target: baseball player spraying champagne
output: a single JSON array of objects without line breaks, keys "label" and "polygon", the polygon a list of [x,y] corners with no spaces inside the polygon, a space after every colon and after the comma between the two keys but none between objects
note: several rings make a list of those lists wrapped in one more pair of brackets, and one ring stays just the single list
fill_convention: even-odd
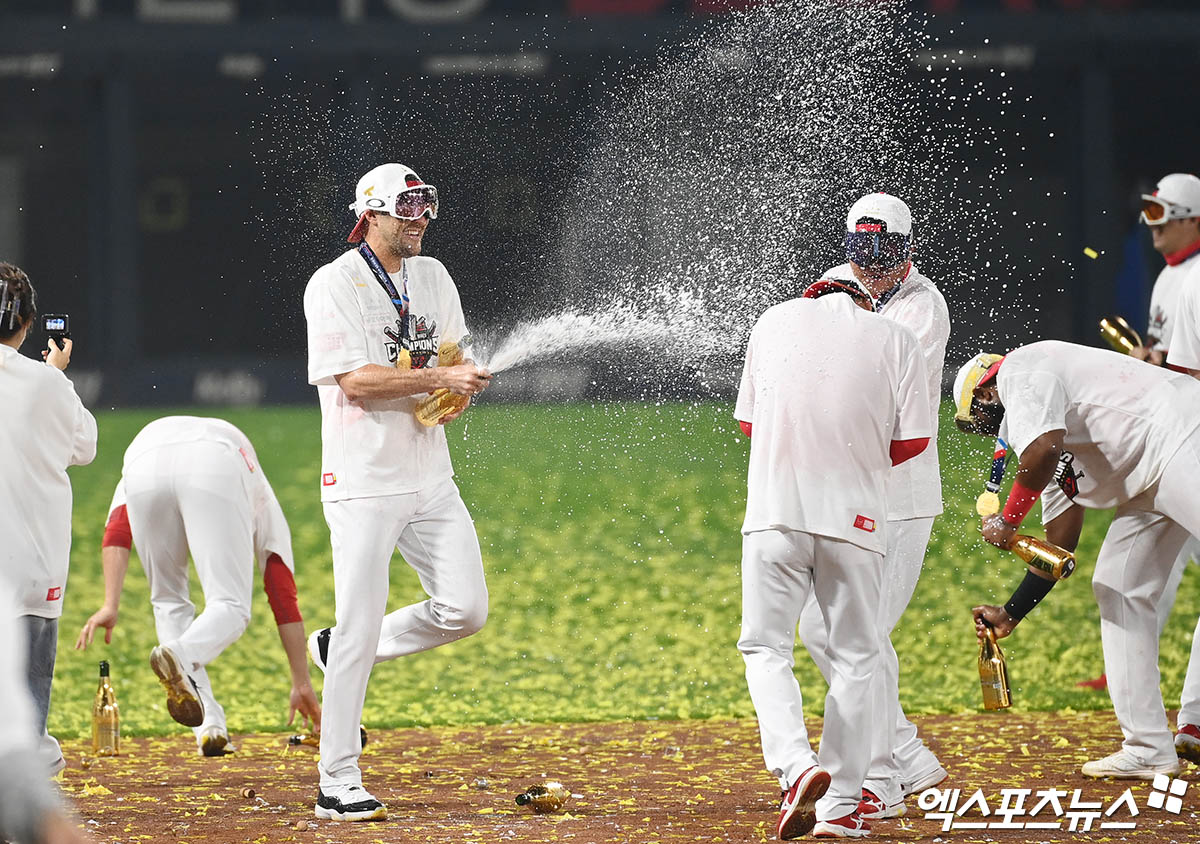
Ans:
[{"label": "baseball player spraying champagne", "polygon": [[[1072,552],[1077,545],[1087,508],[1117,508],[1098,555],[1092,585],[1100,611],[1102,641],[1109,693],[1125,739],[1117,752],[1082,765],[1084,776],[1150,779],[1159,774],[1175,775],[1180,768],[1161,696],[1158,663],[1158,607],[1173,566],[1188,535],[1200,533],[1200,499],[1193,488],[1200,473],[1200,385],[1192,378],[1107,351],[1058,341],[1043,341],[1016,349],[1006,356],[980,355],[960,368],[953,391],[957,402],[956,424],[964,431],[994,438],[1000,433],[1019,457],[1018,469],[1002,513],[982,517],[983,538],[1001,548],[1009,548],[1023,520],[1040,496],[1047,540]],[[973,608],[979,636],[991,625],[998,639],[1008,635],[1055,584],[1048,575],[1032,566],[1005,607],[986,605]]]},{"label": "baseball player spraying champagne", "polygon": [[[303,296],[308,328],[308,377],[318,389],[322,413],[322,500],[331,538],[336,600],[336,626],[319,631],[310,638],[311,657],[325,672],[317,818],[357,821],[387,817],[385,805],[363,787],[358,761],[361,750],[359,727],[369,677],[374,663],[436,647],[477,632],[486,620],[488,599],[479,545],[470,516],[456,486],[443,426],[465,412],[465,402],[428,428],[413,415],[419,398],[438,389],[469,397],[485,389],[491,376],[470,361],[450,366],[437,366],[444,342],[460,342],[467,333],[457,288],[441,262],[420,255],[423,235],[438,212],[438,191],[406,166],[390,162],[367,172],[358,182],[353,210],[359,219],[348,239],[357,246],[315,272]],[[430,599],[385,615],[392,553],[398,549],[417,574]]]},{"label": "baseball player spraying champagne", "polygon": [[[943,511],[936,437],[938,408],[946,347],[950,330],[949,310],[939,289],[913,265],[913,227],[910,209],[902,200],[884,193],[872,193],[858,199],[847,213],[845,243],[848,262],[824,273],[825,279],[857,279],[871,292],[877,313],[912,330],[926,369],[932,434],[928,448],[915,457],[892,469],[888,476],[887,542],[879,621],[883,643],[881,666],[874,679],[876,715],[871,725],[872,759],[865,784],[860,814],[866,819],[895,817],[905,814],[904,797],[938,784],[948,773],[918,735],[916,727],[905,717],[899,702],[899,662],[889,637],[911,599],[919,577],[935,517]],[[810,596],[799,621],[799,635],[822,674],[829,681],[831,661],[825,625],[814,594]]]},{"label": "baseball player spraying champagne", "polygon": [[[743,617],[739,648],[745,660],[747,682],[759,721],[764,761],[784,789],[775,833],[784,840],[814,831],[818,837],[863,837],[870,828],[859,812],[863,783],[871,760],[870,727],[876,717],[873,690],[883,644],[878,619],[888,533],[886,488],[891,467],[920,454],[933,434],[928,376],[917,339],[908,328],[872,313],[873,297],[856,281],[821,280],[810,286],[802,297],[768,309],[751,333],[735,414],[751,441],[742,563]],[[819,756],[812,752],[803,719],[802,696],[793,672],[796,624],[810,595],[814,595],[825,629],[830,680]]]},{"label": "baseball player spraying champagne", "polygon": [[[193,727],[200,755],[216,757],[233,751],[224,711],[215,696],[205,667],[241,636],[250,621],[254,573],[260,571],[292,675],[289,724],[297,712],[319,726],[320,709],[309,679],[304,626],[297,604],[290,533],[280,507],[249,439],[233,425],[221,419],[175,416],[152,421],[137,434],[125,452],[122,477],[115,490],[102,545],[105,603],[86,621],[76,641],[77,650],[88,647],[98,629],[105,629],[105,642],[111,642],[132,545],[136,545],[148,582],[159,645],[151,651],[150,664],[167,691],[168,711],[177,722]],[[206,601],[198,617],[189,596],[188,569],[189,550]]]}]

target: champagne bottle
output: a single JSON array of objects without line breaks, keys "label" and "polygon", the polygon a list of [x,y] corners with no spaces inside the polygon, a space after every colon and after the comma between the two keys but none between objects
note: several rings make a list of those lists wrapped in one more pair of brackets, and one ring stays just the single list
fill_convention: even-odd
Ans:
[{"label": "champagne bottle", "polygon": [[1115,315],[1102,318],[1099,323],[1101,336],[1114,350],[1128,355],[1136,347],[1143,345],[1142,340],[1136,331],[1120,316]]},{"label": "champagne bottle", "polygon": [[556,812],[564,806],[570,795],[566,788],[560,783],[555,781],[547,781],[530,787],[516,797],[516,803],[523,806],[527,805],[531,807],[535,813],[539,814]]},{"label": "champagne bottle", "polygon": [[1049,574],[1057,581],[1068,578],[1075,570],[1076,562],[1074,554],[1046,540],[1026,535],[1017,535],[1014,539],[1011,550],[1026,563]]},{"label": "champagne bottle", "polygon": [[93,704],[92,735],[93,753],[97,756],[118,756],[120,751],[119,709],[114,689],[110,681],[110,670],[108,661],[100,661],[99,666],[99,683]]},{"label": "champagne bottle", "polygon": [[[428,427],[434,426],[446,415],[464,408],[470,403],[470,397],[455,394],[445,388],[439,388],[418,402],[414,411],[418,421]],[[464,347],[469,338],[464,338],[464,344],[449,341],[441,342],[438,354],[438,366],[454,366],[462,363],[465,358]]]},{"label": "champagne bottle", "polygon": [[[295,734],[288,737],[288,746],[307,746],[319,748],[320,744],[320,736],[316,734]],[[360,738],[361,746],[365,748],[368,742],[368,736],[364,726],[360,724]]]},{"label": "champagne bottle", "polygon": [[994,631],[991,626],[985,624],[985,636],[980,645],[978,664],[984,707],[988,710],[996,710],[1008,708],[1012,703],[1007,667],[1004,656],[997,642]]}]

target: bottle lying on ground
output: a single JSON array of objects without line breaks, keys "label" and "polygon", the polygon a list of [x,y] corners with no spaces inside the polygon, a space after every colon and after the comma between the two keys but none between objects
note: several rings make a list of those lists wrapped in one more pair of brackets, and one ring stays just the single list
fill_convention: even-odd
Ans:
[{"label": "bottle lying on ground", "polygon": [[[295,734],[288,737],[288,746],[301,746],[301,745],[319,748],[320,744],[320,736],[317,734]],[[364,726],[360,725],[360,736],[361,746],[364,747],[368,744],[368,737]]]},{"label": "bottle lying on ground", "polygon": [[535,813],[551,813],[560,810],[565,804],[570,795],[566,788],[561,783],[554,781],[548,781],[532,786],[516,797],[516,803],[523,806],[527,805],[531,807]]},{"label": "bottle lying on ground", "polygon": [[[417,419],[423,425],[430,427],[435,426],[445,416],[465,408],[470,403],[470,397],[455,394],[444,388],[439,388],[418,402],[414,411]],[[446,340],[440,344],[438,355],[438,366],[454,366],[462,363],[467,358],[464,349],[467,337],[462,344]]]},{"label": "bottle lying on ground", "polygon": [[109,665],[108,661],[100,661],[99,666],[99,685],[94,699],[92,725],[92,737],[93,753],[97,756],[115,756],[120,754],[120,733],[119,708],[114,689],[111,683]]},{"label": "bottle lying on ground", "polygon": [[1139,334],[1131,327],[1123,317],[1116,315],[1101,318],[1099,325],[1101,336],[1114,350],[1128,355],[1134,348],[1143,345]]},{"label": "bottle lying on ground", "polygon": [[1007,665],[992,628],[985,624],[985,635],[980,644],[978,664],[984,707],[988,710],[996,710],[1008,708],[1012,704]]}]

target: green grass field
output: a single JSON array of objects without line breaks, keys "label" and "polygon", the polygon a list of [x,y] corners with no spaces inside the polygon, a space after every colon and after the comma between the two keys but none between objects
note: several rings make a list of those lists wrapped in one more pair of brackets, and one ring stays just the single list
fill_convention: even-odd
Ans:
[{"label": "green grass field", "polygon": [[[369,726],[697,718],[753,715],[738,654],[740,526],[748,445],[733,424],[728,404],[482,405],[450,429],[451,448],[464,498],[476,519],[491,596],[491,617],[481,634],[430,652],[379,666],[372,677],[364,719]],[[979,602],[1002,603],[1022,574],[1020,562],[980,541],[972,506],[989,464],[990,443],[962,435],[943,422],[941,441],[946,512],[939,518],[916,595],[894,638],[901,661],[901,697],[909,712],[949,712],[973,709],[980,703],[970,606]],[[126,734],[179,733],[145,659],[155,640],[144,574],[132,565],[113,644],[72,651],[77,630],[103,597],[98,545],[125,447],[142,425],[163,412],[99,412],[100,453],[93,465],[71,471],[75,492],[74,542],[51,714],[51,731],[64,738],[88,734],[97,660],[110,659]],[[1109,516],[1091,513],[1081,547],[1079,572],[1056,589],[1007,642],[1016,706],[1023,709],[1106,708],[1108,696],[1074,688],[1074,682],[1102,670],[1097,614],[1088,579]],[[242,428],[253,441],[292,527],[301,610],[310,630],[334,620],[328,535],[318,499],[319,413],[315,407],[212,411]],[[267,602],[260,590],[248,632],[208,669],[233,731],[284,730],[288,674]],[[1163,688],[1169,706],[1177,705],[1193,624],[1200,609],[1196,571],[1189,570],[1163,644]],[[389,607],[398,607],[424,597],[415,575],[395,556]],[[800,650],[797,670],[811,713],[822,711],[822,680]]]}]

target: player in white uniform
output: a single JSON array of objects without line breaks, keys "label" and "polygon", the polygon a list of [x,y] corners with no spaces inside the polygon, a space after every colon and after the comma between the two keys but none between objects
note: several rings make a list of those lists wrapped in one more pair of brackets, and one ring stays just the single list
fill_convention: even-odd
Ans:
[{"label": "player in white uniform", "polygon": [[50,340],[40,363],[18,352],[36,318],[36,293],[26,274],[11,264],[0,262],[0,452],[3,456],[0,477],[0,577],[14,586],[14,597],[27,644],[27,683],[36,706],[39,757],[48,770],[57,771],[65,765],[58,742],[46,731],[58,637],[58,624],[65,596],[71,544],[72,489],[66,468],[90,463],[96,454],[97,430],[95,419],[81,402],[65,374],[73,346],[68,338],[61,350]]},{"label": "player in white uniform", "polygon": [[[779,838],[794,838],[813,830],[819,837],[862,837],[870,829],[858,813],[864,779],[871,759],[870,724],[875,716],[873,688],[883,642],[878,621],[888,529],[886,487],[890,467],[923,451],[933,433],[927,375],[917,339],[908,328],[873,314],[870,294],[855,281],[822,280],[807,288],[804,297],[775,306],[762,315],[751,334],[735,414],[751,440],[746,517],[743,526],[743,622],[738,646],[745,660],[747,682],[758,717],[766,767],[778,777],[784,793],[776,829]],[[826,631],[830,678],[819,758],[811,749],[803,719],[801,692],[793,673],[796,624],[810,593],[815,594]]]},{"label": "player in white uniform", "polygon": [[[876,300],[876,311],[913,331],[926,368],[933,434],[928,447],[916,457],[892,469],[887,480],[888,524],[880,621],[883,644],[881,668],[876,677],[876,716],[872,723],[872,762],[866,780],[860,814],[867,819],[904,815],[904,797],[940,783],[948,774],[933,753],[927,748],[900,707],[898,686],[899,662],[889,637],[908,604],[916,587],[935,517],[943,511],[936,435],[943,366],[950,329],[949,311],[941,292],[912,263],[912,217],[904,201],[880,192],[861,197],[849,210],[846,222],[846,250],[849,262],[825,272],[823,278],[860,280]],[[816,598],[811,595],[800,617],[799,635],[827,682],[830,677],[829,642]]]},{"label": "player in white uniform", "polygon": [[[221,419],[175,416],[149,422],[135,437],[125,452],[122,474],[111,503],[101,551],[106,591],[104,605],[89,618],[77,637],[76,649],[87,648],[98,628],[106,629],[105,642],[111,642],[132,545],[136,545],[147,578],[159,645],[151,653],[150,664],[168,691],[168,709],[177,722],[193,727],[200,755],[217,757],[235,749],[230,742],[224,710],[215,698],[205,667],[241,636],[250,621],[254,573],[260,572],[292,673],[289,724],[298,710],[305,720],[320,725],[320,710],[308,674],[304,625],[297,605],[290,534],[286,520],[249,439],[236,427]],[[189,596],[188,569],[190,551],[206,604],[198,617]]]},{"label": "player in white uniform", "polygon": [[[1159,296],[1159,288],[1166,281],[1169,285],[1162,296],[1165,321],[1161,343],[1166,365],[1200,378],[1200,179],[1191,174],[1169,174],[1160,181],[1154,194],[1143,198],[1142,220],[1150,227],[1156,248],[1168,262],[1156,283],[1152,297]],[[1200,619],[1193,635],[1192,647],[1177,722],[1176,746],[1179,754],[1200,765]],[[1168,585],[1168,595],[1172,604],[1188,559],[1200,562],[1200,541],[1192,536],[1185,546]],[[1169,605],[1161,612],[1164,626]],[[1157,316],[1152,298],[1152,321]],[[1174,303],[1175,318],[1169,317]]]},{"label": "player in white uniform", "polygon": [[[472,520],[455,485],[444,429],[421,425],[413,414],[418,399],[439,387],[467,397],[485,389],[491,375],[474,365],[436,366],[441,343],[462,341],[467,332],[458,292],[444,266],[434,258],[419,257],[424,231],[437,212],[437,191],[404,165],[391,163],[370,170],[359,182],[353,207],[359,219],[348,240],[359,245],[315,272],[303,296],[308,328],[308,381],[317,386],[322,410],[322,499],[331,537],[335,583],[336,627],[316,632],[310,640],[310,654],[325,673],[317,818],[362,820],[386,817],[386,807],[361,786],[359,724],[369,677],[374,663],[440,646],[480,630],[487,616],[487,592],[479,546]],[[391,557],[396,548],[417,573],[429,599],[385,615]],[[442,417],[443,424],[457,418],[461,410]]]},{"label": "player in white uniform", "polygon": [[[1200,499],[1194,493],[1195,478],[1200,475],[1200,384],[1186,376],[1107,351],[1058,341],[1043,341],[1019,348],[1005,357],[981,355],[960,370],[955,387],[958,427],[972,433],[996,437],[1003,423],[1008,444],[1020,455],[1018,470],[1003,512],[983,519],[983,538],[1005,549],[1040,495],[1047,539],[1071,551],[1077,546],[1086,508],[1117,508],[1097,558],[1092,584],[1099,608],[1108,688],[1124,737],[1123,748],[1106,758],[1085,763],[1084,776],[1150,779],[1159,773],[1173,775],[1180,770],[1160,691],[1157,608],[1176,558],[1189,534],[1200,534]],[[1055,583],[1032,567],[1006,606],[974,607],[977,628],[990,623],[998,637],[1007,636]]]}]

